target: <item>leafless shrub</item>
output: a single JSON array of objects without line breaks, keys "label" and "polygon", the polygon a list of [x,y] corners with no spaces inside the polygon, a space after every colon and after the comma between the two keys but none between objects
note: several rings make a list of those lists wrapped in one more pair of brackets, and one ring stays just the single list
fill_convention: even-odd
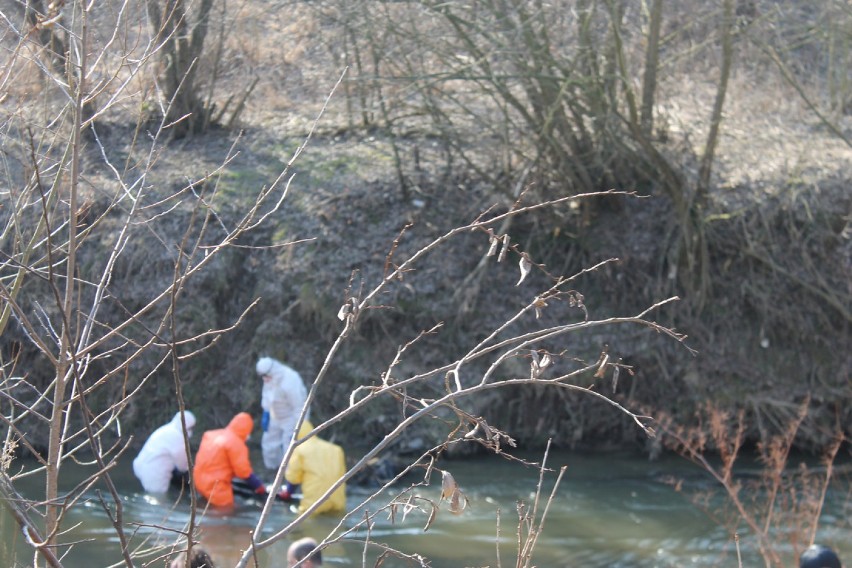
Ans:
[{"label": "leafless shrub", "polygon": [[[845,440],[840,426],[834,428],[832,442],[822,457],[820,466],[809,466],[803,461],[797,463],[791,454],[795,440],[808,413],[811,400],[807,398],[798,405],[796,414],[785,424],[784,430],[758,444],[756,450],[760,468],[753,476],[747,474],[745,442],[745,410],[733,414],[708,405],[695,415],[694,425],[677,424],[667,417],[660,418],[660,430],[664,444],[700,466],[718,485],[719,489],[695,493],[693,497],[696,504],[728,529],[732,537],[737,536],[737,547],[743,538],[753,539],[767,567],[781,567],[790,565],[782,551],[790,547],[795,557],[814,542],[827,491],[835,480],[834,468],[838,452]],[[682,480],[674,479],[673,484],[678,488],[682,488]],[[723,499],[720,506],[716,498],[720,492]]]}]

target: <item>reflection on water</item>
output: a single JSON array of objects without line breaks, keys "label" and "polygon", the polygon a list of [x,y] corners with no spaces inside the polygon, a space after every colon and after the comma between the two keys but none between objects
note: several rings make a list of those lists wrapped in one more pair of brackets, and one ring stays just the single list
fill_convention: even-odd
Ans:
[{"label": "reflection on water", "polygon": [[[686,492],[677,492],[661,480],[668,475],[684,479],[687,490],[710,486],[704,474],[676,456],[651,463],[636,455],[551,454],[548,465],[568,467],[537,542],[533,563],[540,567],[597,566],[622,567],[737,566],[737,553],[730,534],[693,506]],[[380,515],[369,531],[369,539],[427,559],[433,568],[457,568],[461,566],[514,566],[518,548],[518,501],[532,507],[538,480],[538,470],[496,458],[478,458],[473,460],[443,461],[438,466],[451,472],[471,503],[462,515],[452,515],[444,505],[426,531],[427,514],[416,512]],[[161,500],[142,494],[128,464],[119,465],[112,478],[123,493],[124,523],[132,550],[143,555],[140,566],[165,566],[166,555],[158,546],[174,544],[191,519],[189,498],[175,494]],[[71,529],[62,537],[63,542],[77,541],[62,561],[68,568],[104,566],[119,562],[118,541],[100,498],[109,506],[110,498],[104,490],[86,492],[84,506],[72,510],[63,526]],[[257,502],[243,501],[227,516],[210,511],[198,513],[199,539],[221,566],[233,566],[248,545],[262,506]],[[846,492],[842,489],[828,496],[819,540],[833,545],[846,559],[852,558],[852,531],[842,508]],[[288,541],[306,535],[322,540],[335,526],[338,519],[322,517],[307,521],[285,541],[257,552],[259,568],[284,567]],[[32,566],[32,555],[9,514],[0,514],[0,566]],[[365,551],[362,543],[367,534],[363,530],[350,539],[324,550],[325,565],[358,566],[364,558],[372,566],[379,552],[374,547]],[[266,539],[295,516],[283,505],[277,505],[262,536]],[[746,536],[740,544],[744,567],[764,564]],[[70,489],[88,474],[84,467],[63,469],[64,488]],[[437,502],[440,494],[440,474],[434,473],[432,486],[418,489],[418,494]],[[18,487],[27,495],[36,496],[42,489],[42,481],[33,476]],[[350,511],[356,508],[368,493],[353,487],[348,495]],[[549,495],[555,475],[546,477],[541,493]],[[348,527],[364,517],[361,511],[346,523]],[[388,560],[384,566],[410,565],[398,560]],[[795,564],[789,551],[782,551],[791,566]]]}]

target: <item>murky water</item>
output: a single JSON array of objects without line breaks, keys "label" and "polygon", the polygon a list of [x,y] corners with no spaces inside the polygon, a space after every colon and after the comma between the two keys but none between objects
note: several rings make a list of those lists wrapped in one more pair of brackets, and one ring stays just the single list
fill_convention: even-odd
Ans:
[{"label": "murky water", "polygon": [[[534,551],[533,564],[540,567],[621,567],[738,566],[737,552],[730,534],[692,504],[689,491],[713,486],[697,468],[675,456],[652,462],[632,454],[587,455],[560,453],[551,455],[547,465],[568,467],[548,514]],[[404,519],[401,508],[393,518],[382,513],[370,530],[370,539],[412,555],[421,555],[434,568],[515,566],[519,544],[517,502],[532,503],[538,482],[538,470],[496,457],[442,462],[437,466],[451,472],[470,502],[463,514],[451,514],[444,503],[426,532],[427,515],[413,510]],[[142,552],[156,544],[172,543],[190,518],[189,499],[172,496],[177,502],[159,502],[141,493],[127,460],[114,471],[114,481],[123,495],[124,523],[132,549]],[[64,564],[67,568],[106,566],[120,562],[116,535],[95,489],[83,493],[84,506],[75,508],[63,525],[70,529],[61,540],[78,542],[65,553]],[[200,520],[202,542],[221,566],[232,566],[246,546],[260,512],[260,505],[243,500],[231,515],[204,514]],[[833,545],[849,563],[852,558],[852,532],[845,507],[848,488],[839,487],[828,495],[819,540]],[[32,566],[32,552],[8,513],[0,514],[0,566]],[[324,554],[325,565],[359,566],[365,557],[371,566],[379,552],[374,548],[364,549],[365,530],[345,541],[331,546]],[[290,537],[325,537],[337,524],[334,518],[323,517],[309,520]],[[260,568],[284,567],[288,540],[258,552]],[[740,548],[744,566],[763,566],[743,527]],[[264,536],[285,525],[294,515],[282,504],[275,509]],[[88,468],[76,466],[63,471],[63,484],[68,491],[84,478]],[[418,489],[418,494],[437,502],[440,494],[440,474],[434,473],[431,486]],[[41,481],[33,477],[18,488],[33,497],[42,491]],[[353,487],[348,495],[349,509],[356,509],[368,493]],[[678,492],[662,480],[667,476],[685,479],[684,491]],[[136,566],[164,566],[164,560],[148,554]],[[556,475],[548,475],[542,490],[548,496]],[[413,565],[398,559],[387,559],[385,566]],[[796,565],[789,550],[782,551],[790,566]],[[106,503],[110,503],[109,495],[100,490]]]}]

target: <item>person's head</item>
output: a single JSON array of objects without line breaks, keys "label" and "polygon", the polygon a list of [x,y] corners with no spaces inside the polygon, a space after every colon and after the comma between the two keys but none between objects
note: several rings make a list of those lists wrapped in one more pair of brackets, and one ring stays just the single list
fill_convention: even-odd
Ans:
[{"label": "person's head", "polygon": [[833,550],[823,545],[812,545],[800,555],[800,568],[842,568],[839,558]]},{"label": "person's head", "polygon": [[[216,567],[209,555],[203,548],[196,546],[191,550],[189,566],[191,568],[216,568]],[[186,553],[184,552],[172,561],[169,568],[186,568]]]},{"label": "person's head", "polygon": [[322,565],[322,558],[321,551],[317,549],[317,542],[312,538],[306,537],[293,542],[290,546],[287,555],[288,567],[293,567],[300,561],[309,556],[311,557],[301,564],[301,568],[310,568]]},{"label": "person's head", "polygon": [[240,412],[232,418],[228,426],[229,429],[243,440],[247,440],[253,429],[254,423],[253,418],[246,412]]},{"label": "person's head", "polygon": [[256,367],[256,372],[262,379],[266,384],[272,380],[272,372],[275,362],[273,358],[267,357],[263,357],[258,360]]},{"label": "person's head", "polygon": [[[193,430],[196,424],[196,418],[192,412],[188,410],[184,410],[183,413],[184,419],[186,424],[187,434],[191,437],[193,433]],[[176,425],[178,429],[182,430],[181,413],[179,410],[174,416],[171,422]]]},{"label": "person's head", "polygon": [[309,434],[314,428],[312,424],[309,419],[304,419],[301,425],[297,434],[296,438],[299,439],[303,438]]}]

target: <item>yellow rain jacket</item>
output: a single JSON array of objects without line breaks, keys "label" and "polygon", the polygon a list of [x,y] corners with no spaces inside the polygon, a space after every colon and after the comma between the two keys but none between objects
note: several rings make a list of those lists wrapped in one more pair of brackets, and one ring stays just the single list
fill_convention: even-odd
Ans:
[{"label": "yellow rain jacket", "polygon": [[[285,473],[288,483],[301,485],[302,498],[299,507],[300,514],[313,505],[333,485],[346,473],[344,450],[339,446],[315,436],[297,446],[294,450]],[[326,512],[344,512],[346,507],[345,483],[334,491],[330,497],[315,510],[314,514]],[[297,437],[301,439],[311,432],[313,426],[306,420],[302,424]]]}]

